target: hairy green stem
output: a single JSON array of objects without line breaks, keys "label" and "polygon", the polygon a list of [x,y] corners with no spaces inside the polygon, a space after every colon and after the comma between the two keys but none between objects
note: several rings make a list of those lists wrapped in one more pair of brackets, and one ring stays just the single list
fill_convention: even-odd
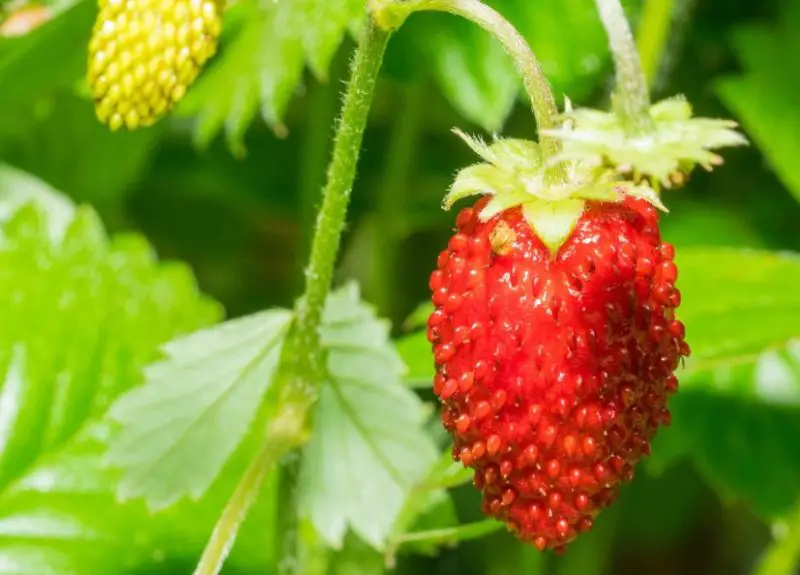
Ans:
[{"label": "hairy green stem", "polygon": [[306,271],[306,288],[296,307],[296,320],[285,349],[289,349],[287,381],[276,390],[277,398],[267,430],[267,441],[242,477],[220,518],[193,575],[218,575],[235,541],[236,536],[267,475],[284,456],[300,447],[306,441],[310,407],[325,376],[324,354],[319,341],[319,328],[325,303],[329,292],[364,132],[380,67],[390,33],[375,26],[370,22],[351,65],[351,77],[346,91],[341,115],[337,124],[333,152],[311,249],[310,263]]},{"label": "hairy green stem", "polygon": [[652,87],[658,75],[673,19],[675,4],[675,0],[647,0],[644,5],[642,17],[637,30],[637,36],[638,52],[640,56],[643,73],[648,82],[648,86]]},{"label": "hairy green stem", "polygon": [[[558,111],[550,85],[534,53],[522,35],[499,13],[479,0],[372,0],[372,10],[377,23],[387,29],[396,29],[411,13],[423,11],[435,11],[451,13],[471,21],[487,31],[501,43],[506,51],[512,58],[523,80],[524,87],[530,98],[533,112],[540,132],[557,128]],[[560,149],[560,143],[558,139],[548,136],[540,135],[540,143],[543,155],[552,158]],[[559,180],[565,177],[562,166],[556,166],[552,175]]]},{"label": "hairy green stem", "polygon": [[786,521],[786,532],[782,537],[776,538],[763,555],[760,562],[754,571],[754,575],[793,575],[800,564],[800,504],[798,504]]},{"label": "hairy green stem", "polygon": [[238,532],[250,509],[255,502],[265,478],[283,456],[295,449],[303,441],[304,414],[288,408],[269,424],[267,431],[268,439],[241,478],[216,524],[193,575],[218,575],[234,544]]},{"label": "hairy green stem", "polygon": [[424,115],[424,99],[425,91],[423,82],[416,82],[403,88],[401,106],[393,125],[382,180],[376,194],[376,211],[378,232],[374,241],[372,274],[373,300],[380,314],[385,317],[393,318],[396,281],[397,260],[399,249],[404,199],[408,192],[409,177],[416,154],[417,144]]},{"label": "hairy green stem", "polygon": [[364,132],[382,59],[390,34],[370,22],[351,65],[351,78],[345,94],[341,116],[338,121],[332,159],[327,172],[327,181],[323,191],[323,200],[317,219],[316,231],[312,243],[310,259],[306,272],[306,288],[296,307],[296,322],[293,336],[294,366],[299,376],[303,378],[310,394],[315,392],[324,375],[323,354],[319,344],[318,330],[327,296],[329,292],[340,244]]},{"label": "hairy green stem", "polygon": [[634,135],[649,133],[655,128],[649,112],[650,100],[647,82],[643,72],[640,57],[635,44],[629,23],[619,0],[595,0],[603,24],[608,36],[616,70],[616,87],[614,97],[614,103],[616,110],[627,130]]}]

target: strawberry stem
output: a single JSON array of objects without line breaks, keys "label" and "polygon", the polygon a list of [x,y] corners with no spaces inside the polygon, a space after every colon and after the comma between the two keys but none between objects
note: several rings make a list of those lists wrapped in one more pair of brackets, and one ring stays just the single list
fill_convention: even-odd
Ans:
[{"label": "strawberry stem", "polygon": [[[561,145],[558,139],[543,134],[543,132],[557,128],[558,111],[552,90],[539,62],[523,36],[499,13],[479,0],[372,0],[371,5],[373,16],[378,25],[388,30],[396,30],[413,12],[430,11],[447,12],[464,18],[476,24],[488,32],[502,44],[505,50],[512,58],[523,80],[524,87],[530,99],[533,112],[540,134],[539,141],[543,158],[554,157],[560,150]],[[555,182],[563,182],[566,177],[562,165],[555,165],[550,170],[547,177]]]},{"label": "strawberry stem", "polygon": [[613,100],[616,113],[619,115],[626,130],[633,136],[652,132],[655,128],[650,112],[650,99],[647,81],[642,69],[642,65],[629,23],[619,0],[595,0],[603,24],[608,36],[617,74],[615,91]]},{"label": "strawberry stem", "polygon": [[379,71],[390,34],[370,22],[351,65],[351,78],[347,87],[334,141],[333,155],[328,168],[326,184],[323,191],[323,201],[317,217],[317,226],[312,242],[309,264],[305,272],[306,284],[305,292],[296,305],[296,320],[294,336],[291,346],[295,351],[296,372],[306,379],[311,391],[315,390],[324,373],[323,353],[320,347],[318,330],[325,302],[330,289],[335,264],[339,249],[351,192],[356,172],[356,166]]},{"label": "strawberry stem", "polygon": [[306,441],[311,409],[326,375],[324,352],[320,343],[319,330],[323,311],[330,289],[362,141],[378,75],[390,34],[370,22],[351,63],[351,77],[346,89],[342,111],[336,126],[333,151],[311,248],[310,261],[305,273],[305,291],[295,307],[295,323],[286,343],[281,363],[286,379],[276,386],[276,399],[266,431],[266,441],[237,486],[213,532],[194,575],[217,575],[232,547],[239,529],[255,499],[267,474],[284,456],[298,448]]},{"label": "strawberry stem", "polygon": [[218,520],[193,575],[218,575],[233,546],[240,527],[250,509],[255,502],[263,482],[267,475],[284,455],[298,446],[303,440],[304,415],[294,410],[285,410],[270,422],[267,431],[268,438],[238,483],[222,514]]}]

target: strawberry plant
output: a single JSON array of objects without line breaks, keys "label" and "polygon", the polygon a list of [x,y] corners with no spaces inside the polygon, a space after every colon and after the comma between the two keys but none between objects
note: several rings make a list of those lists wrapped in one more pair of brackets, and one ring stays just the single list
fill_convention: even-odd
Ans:
[{"label": "strawberry plant", "polygon": [[743,0],[695,4],[681,0],[570,0],[566,2],[470,0],[16,0],[0,4],[0,310],[0,574],[272,573],[325,574],[539,574],[674,573],[790,575],[800,567],[800,323],[798,214],[789,54],[800,20],[790,2],[776,12]]}]

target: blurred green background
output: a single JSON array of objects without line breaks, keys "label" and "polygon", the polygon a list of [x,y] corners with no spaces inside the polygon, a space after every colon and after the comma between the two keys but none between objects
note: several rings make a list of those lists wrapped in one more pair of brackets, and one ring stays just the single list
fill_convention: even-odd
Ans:
[{"label": "blurred green background", "polygon": [[[82,84],[85,50],[95,12],[93,1],[51,2],[52,20],[24,36],[0,38],[0,161],[30,173],[76,200],[94,206],[109,232],[137,230],[147,237],[161,258],[189,263],[203,291],[223,304],[229,318],[277,305],[290,306],[302,288],[302,275],[353,39],[343,29],[361,13],[353,1],[333,37],[311,47],[291,35],[319,24],[310,10],[283,28],[271,27],[275,14],[264,20],[258,40],[243,40],[257,10],[281,12],[275,4],[260,8],[240,2],[230,9],[219,56],[172,117],[146,132],[112,134],[96,121]],[[770,538],[770,521],[786,510],[784,493],[800,497],[799,371],[791,362],[789,400],[777,406],[734,398],[678,397],[677,425],[705,451],[682,459],[683,448],[668,435],[617,504],[563,557],[542,556],[498,533],[431,556],[401,554],[398,574],[732,575],[749,573]],[[427,296],[427,277],[449,233],[454,215],[438,208],[454,171],[473,161],[472,153],[449,132],[451,128],[533,137],[536,129],[509,61],[495,43],[470,25],[442,15],[415,15],[391,42],[366,135],[337,278],[359,280],[365,297],[404,334],[403,321]],[[671,213],[663,219],[663,234],[679,248],[717,246],[800,251],[800,79],[800,2],[791,0],[648,0],[626,3],[642,44],[656,98],[685,92],[699,115],[739,119],[753,146],[723,152],[727,163],[713,174],[695,173],[685,190],[664,195]],[[561,101],[565,93],[577,104],[605,105],[612,79],[605,39],[591,0],[497,0],[491,3],[524,32],[544,64]],[[203,529],[167,551],[152,550],[150,562],[132,561],[120,573],[188,573],[202,548]],[[257,544],[265,530],[253,518],[248,525],[251,541],[237,548],[225,573],[256,574],[270,568]],[[380,573],[380,561],[356,544],[330,568],[334,574]],[[707,374],[709,388],[750,384],[760,373],[750,368]],[[480,519],[477,494],[466,485],[455,490],[456,515],[463,521]],[[232,90],[230,81],[260,74],[272,88]],[[745,435],[743,443],[719,451],[728,426]],[[0,562],[0,573],[59,573],[11,567]],[[725,285],[706,285],[709,299]],[[183,523],[199,521],[192,513],[184,514]],[[781,449],[763,447],[775,441],[786,443]],[[6,4],[6,17],[20,5]]]}]

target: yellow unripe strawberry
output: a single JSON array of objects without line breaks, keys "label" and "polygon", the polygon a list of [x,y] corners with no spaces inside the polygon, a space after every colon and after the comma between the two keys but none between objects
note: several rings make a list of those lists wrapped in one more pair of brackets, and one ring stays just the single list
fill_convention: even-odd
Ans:
[{"label": "yellow unripe strawberry", "polygon": [[216,51],[221,27],[222,0],[100,0],[99,13],[89,47],[88,77],[95,104],[97,117],[114,131],[124,127],[131,129],[152,125],[181,100],[204,66]]}]

